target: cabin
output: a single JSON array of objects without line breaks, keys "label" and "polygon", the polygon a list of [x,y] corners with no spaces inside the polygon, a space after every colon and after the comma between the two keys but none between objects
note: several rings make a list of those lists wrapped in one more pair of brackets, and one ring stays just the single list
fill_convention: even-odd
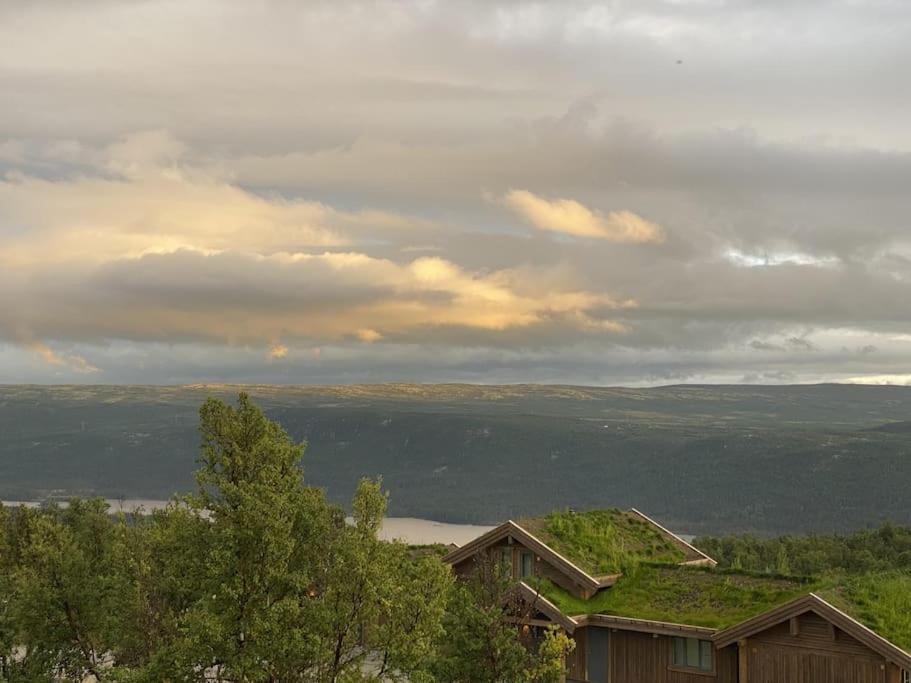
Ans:
[{"label": "cabin", "polygon": [[[876,605],[867,592],[861,600],[852,585],[829,578],[769,576],[719,570],[713,559],[638,510],[557,511],[545,517],[506,522],[443,557],[458,577],[470,574],[481,560],[502,562],[516,582],[516,590],[528,610],[521,628],[537,630],[552,625],[565,631],[577,645],[566,661],[566,681],[581,683],[911,683],[911,632],[887,624],[911,622],[877,618],[889,613],[889,604]],[[885,633],[874,630],[878,623],[886,624]]]}]

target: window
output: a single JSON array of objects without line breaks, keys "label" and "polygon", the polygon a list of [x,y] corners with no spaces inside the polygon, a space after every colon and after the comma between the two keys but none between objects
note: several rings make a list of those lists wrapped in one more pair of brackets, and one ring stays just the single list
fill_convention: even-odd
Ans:
[{"label": "window", "polygon": [[713,671],[713,656],[714,648],[710,641],[699,640],[695,638],[687,638],[673,637],[673,649],[672,662],[674,666],[694,669],[702,671]]},{"label": "window", "polygon": [[907,670],[903,669],[901,673],[901,683],[911,683],[911,670]]},{"label": "window", "polygon": [[521,577],[529,577],[534,575],[534,557],[532,553],[528,552],[522,552],[521,557]]}]

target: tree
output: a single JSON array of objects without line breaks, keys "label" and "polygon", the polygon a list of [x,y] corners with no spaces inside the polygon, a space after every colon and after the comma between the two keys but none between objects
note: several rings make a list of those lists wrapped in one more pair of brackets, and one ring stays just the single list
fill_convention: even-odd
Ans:
[{"label": "tree", "polygon": [[204,567],[199,579],[206,586],[180,619],[184,637],[174,650],[175,671],[208,671],[220,680],[236,682],[377,680],[417,675],[428,659],[439,625],[449,579],[448,570],[438,563],[413,561],[401,544],[382,543],[377,536],[386,510],[386,497],[379,482],[362,481],[353,500],[353,524],[348,524],[341,509],[329,504],[320,490],[305,487],[300,466],[304,446],[294,444],[280,426],[268,420],[245,394],[240,394],[237,409],[210,398],[201,409],[202,453],[197,495],[190,499],[192,510],[209,515]]},{"label": "tree", "polygon": [[434,642],[440,631],[440,622],[450,581],[449,571],[439,561],[428,558],[413,558],[403,544],[381,542],[377,536],[388,504],[380,483],[364,479],[360,483],[353,501],[353,524],[339,530],[332,547],[332,559],[321,582],[318,601],[322,611],[322,627],[319,632],[321,656],[314,679],[333,683],[356,676],[364,680],[417,680],[424,675]]},{"label": "tree", "polygon": [[317,659],[310,627],[311,600],[308,594],[330,528],[345,523],[333,515],[319,493],[304,488],[300,466],[304,447],[293,443],[279,425],[268,420],[245,394],[240,394],[237,409],[213,398],[206,401],[200,411],[202,438],[201,468],[197,471],[198,493],[190,501],[195,510],[209,514],[211,542],[206,549],[206,588],[184,618],[186,634],[179,660],[183,670],[212,670],[220,681],[300,681]]},{"label": "tree", "polygon": [[463,580],[458,582],[451,594],[444,620],[444,634],[438,646],[434,672],[439,683],[481,683],[526,682],[555,683],[563,677],[565,656],[574,648],[574,642],[554,629],[548,629],[534,637],[536,631],[527,624],[534,613],[534,606],[523,599],[516,589],[508,565],[498,560],[495,553],[478,556],[473,571]]},{"label": "tree", "polygon": [[109,607],[111,580],[109,563],[113,524],[104,501],[72,499],[67,508],[37,513],[19,511],[21,518],[16,540],[18,560],[9,577],[10,589],[13,598],[10,612],[14,626],[13,633],[22,655],[12,668],[11,680],[49,680],[56,675],[79,681],[91,674],[99,681],[106,680],[105,662],[111,623]]},{"label": "tree", "polygon": [[210,553],[212,541],[211,526],[205,517],[176,499],[164,509],[152,511],[150,515],[136,514],[128,520],[123,517],[115,529],[111,555],[113,586],[110,608],[116,618],[114,631],[109,639],[112,654],[118,669],[118,680],[132,681],[193,680],[193,664],[185,667],[181,657],[186,653],[184,620],[186,615],[203,597],[203,593],[211,583],[206,559]]},{"label": "tree", "polygon": [[0,503],[0,681],[10,680],[12,673],[12,668],[16,643],[15,625],[12,617],[13,603],[14,598],[12,590],[12,574],[16,564],[16,558],[13,553],[12,532],[12,516],[7,508]]}]

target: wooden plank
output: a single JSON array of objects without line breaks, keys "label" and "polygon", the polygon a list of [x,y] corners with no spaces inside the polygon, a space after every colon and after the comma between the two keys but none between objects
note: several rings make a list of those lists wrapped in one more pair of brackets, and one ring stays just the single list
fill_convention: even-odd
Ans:
[{"label": "wooden plank", "polygon": [[748,648],[749,646],[748,639],[743,639],[738,642],[739,675],[738,679],[739,683],[748,683],[749,677],[749,663]]}]

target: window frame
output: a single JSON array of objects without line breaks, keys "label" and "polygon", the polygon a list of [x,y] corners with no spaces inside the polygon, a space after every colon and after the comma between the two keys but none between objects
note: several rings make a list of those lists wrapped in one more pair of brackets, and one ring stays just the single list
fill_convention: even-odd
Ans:
[{"label": "window frame", "polygon": [[[716,652],[712,641],[696,637],[678,636],[671,636],[669,639],[669,670],[698,675],[713,676],[717,675],[716,664]],[[681,664],[676,662],[677,654],[677,642],[683,640],[685,649],[689,644],[689,641],[696,641],[696,652],[698,662],[695,666],[688,663]],[[710,659],[709,664],[709,668],[703,668],[701,664],[704,652],[708,652]]]},{"label": "window frame", "polygon": [[901,669],[900,674],[900,679],[901,683],[911,683],[911,670],[907,669]]}]

